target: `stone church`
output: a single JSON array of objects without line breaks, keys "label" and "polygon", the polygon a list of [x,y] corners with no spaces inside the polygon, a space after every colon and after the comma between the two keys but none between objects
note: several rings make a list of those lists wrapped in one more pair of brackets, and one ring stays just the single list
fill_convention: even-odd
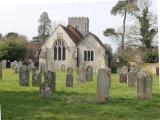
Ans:
[{"label": "stone church", "polygon": [[89,19],[86,17],[69,17],[68,20],[68,24],[67,26],[59,25],[57,26],[46,42],[42,45],[41,51],[39,57],[39,65],[47,65],[47,69],[52,71],[56,69],[65,69],[68,67],[74,67],[72,68],[82,67],[86,68],[88,66],[92,66],[93,70],[96,71],[100,68],[104,68],[109,65],[108,64],[108,57],[106,49],[103,44],[97,36],[90,32],[89,31]]}]

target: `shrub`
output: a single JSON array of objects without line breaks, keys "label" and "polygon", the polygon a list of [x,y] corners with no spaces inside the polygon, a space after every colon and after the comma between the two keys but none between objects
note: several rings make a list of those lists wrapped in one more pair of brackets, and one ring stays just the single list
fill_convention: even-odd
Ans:
[{"label": "shrub", "polygon": [[144,55],[143,60],[148,63],[154,63],[158,62],[159,57],[158,53],[158,49],[157,49],[153,48],[155,49],[150,49],[145,52]]},{"label": "shrub", "polygon": [[18,60],[23,60],[26,54],[26,50],[27,50],[25,45],[22,44],[14,41],[5,41],[1,43],[0,46],[0,60],[4,60],[3,59],[11,61]]}]

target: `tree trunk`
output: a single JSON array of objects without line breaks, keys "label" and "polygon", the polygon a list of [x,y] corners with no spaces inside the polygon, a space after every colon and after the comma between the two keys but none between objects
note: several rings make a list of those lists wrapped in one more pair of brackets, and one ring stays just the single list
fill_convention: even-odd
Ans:
[{"label": "tree trunk", "polygon": [[123,27],[122,40],[122,58],[124,54],[124,40],[125,30],[125,26],[126,20],[127,10],[125,10],[124,15],[123,23]]}]

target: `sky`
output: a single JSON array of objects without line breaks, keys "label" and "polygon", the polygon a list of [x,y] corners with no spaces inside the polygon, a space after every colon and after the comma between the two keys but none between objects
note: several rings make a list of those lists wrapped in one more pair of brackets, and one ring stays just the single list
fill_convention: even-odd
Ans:
[{"label": "sky", "polygon": [[[116,4],[117,0],[100,0],[102,1],[98,2],[95,0],[83,0],[76,2],[72,0],[55,0],[57,1],[49,0],[6,0],[2,2],[1,0],[0,1],[0,34],[1,32],[3,36],[4,35],[9,32],[16,32],[20,34],[25,35],[30,40],[37,35],[38,27],[38,20],[43,11],[47,12],[52,22],[62,23],[66,25],[67,25],[68,21],[68,17],[73,17],[77,16],[82,17],[82,16],[90,18],[89,19],[89,26],[90,32],[91,32],[98,36],[102,42],[111,45],[111,46],[114,52],[115,51],[117,47],[117,45],[116,41],[111,39],[112,38],[104,37],[103,35],[103,31],[107,28],[113,27],[114,28],[119,28],[122,24],[123,17],[119,16],[112,16],[110,13],[111,8]],[[156,0],[153,0],[152,7],[154,12],[157,8]],[[131,19],[127,21],[127,22],[131,22]]]}]

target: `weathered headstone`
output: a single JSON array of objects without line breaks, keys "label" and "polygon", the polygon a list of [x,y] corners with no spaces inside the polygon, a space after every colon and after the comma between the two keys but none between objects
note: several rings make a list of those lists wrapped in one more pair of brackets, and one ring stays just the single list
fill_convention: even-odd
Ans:
[{"label": "weathered headstone", "polygon": [[121,72],[119,76],[119,79],[120,83],[127,83],[127,73]]},{"label": "weathered headstone", "polygon": [[2,80],[2,63],[0,61],[0,80]]},{"label": "weathered headstone", "polygon": [[93,81],[93,70],[92,66],[88,66],[86,70],[86,81]]},{"label": "weathered headstone", "polygon": [[148,99],[152,98],[152,77],[149,73],[142,71],[140,71],[137,75],[137,98],[140,99]]},{"label": "weathered headstone", "polygon": [[135,83],[137,78],[137,73],[131,70],[131,71],[128,72],[127,83],[128,81],[128,87],[135,87]]},{"label": "weathered headstone", "polygon": [[20,69],[20,67],[23,65],[17,64],[16,63],[14,67],[15,73],[19,73]]},{"label": "weathered headstone", "polygon": [[34,62],[31,62],[29,65],[29,70],[31,71],[35,70]]},{"label": "weathered headstone", "polygon": [[57,90],[56,89],[56,73],[54,72],[49,71],[45,73],[44,79],[48,81],[50,89],[53,91]]},{"label": "weathered headstone", "polygon": [[52,92],[51,93],[51,88],[49,86],[49,82],[47,81],[43,81],[43,82],[40,86],[40,96],[44,98],[49,98],[50,97]]},{"label": "weathered headstone", "polygon": [[77,73],[77,77],[78,83],[84,83],[86,80],[86,70],[83,68],[78,68]]},{"label": "weathered headstone", "polygon": [[124,67],[120,68],[119,73],[119,79],[120,83],[127,83],[127,80],[128,68],[127,66],[122,66]]},{"label": "weathered headstone", "polygon": [[17,63],[20,67],[22,65],[22,61],[18,61]]},{"label": "weathered headstone", "polygon": [[42,82],[42,77],[41,72],[38,71],[40,70],[37,70],[33,72],[32,77],[32,86],[40,86]]},{"label": "weathered headstone", "polygon": [[73,68],[72,67],[68,67],[67,70],[67,74],[73,74]]},{"label": "weathered headstone", "polygon": [[29,71],[27,67],[28,66],[23,65],[20,67],[19,78],[19,85],[22,86],[29,86]]},{"label": "weathered headstone", "polygon": [[110,72],[105,69],[100,69],[98,70],[97,81],[97,101],[100,102],[105,102],[105,100],[109,98],[109,91],[110,85],[109,80],[110,82],[109,78],[110,80],[110,76],[108,76],[109,73],[107,72]]},{"label": "weathered headstone", "polygon": [[15,68],[17,65],[18,64],[17,61],[14,61],[10,63],[10,67],[14,70],[15,70]]},{"label": "weathered headstone", "polygon": [[46,65],[43,63],[41,63],[40,68],[40,72],[44,74],[46,71]]},{"label": "weathered headstone", "polygon": [[62,64],[61,67],[61,71],[64,72],[65,70],[66,69],[64,64]]},{"label": "weathered headstone", "polygon": [[7,60],[2,60],[2,68],[5,69],[6,68]]},{"label": "weathered headstone", "polygon": [[73,75],[71,74],[67,74],[66,77],[66,87],[73,87]]}]

